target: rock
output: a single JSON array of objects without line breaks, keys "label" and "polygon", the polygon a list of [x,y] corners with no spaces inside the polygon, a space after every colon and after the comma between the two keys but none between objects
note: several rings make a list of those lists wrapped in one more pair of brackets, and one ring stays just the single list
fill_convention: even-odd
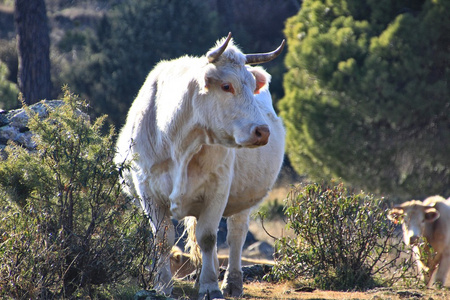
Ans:
[{"label": "rock", "polygon": [[250,258],[263,259],[273,260],[274,247],[268,243],[264,241],[259,241],[255,243],[254,243],[246,248],[243,252],[243,256]]},{"label": "rock", "polygon": [[[0,158],[4,156],[4,150],[9,140],[29,150],[33,150],[37,147],[32,138],[33,135],[27,126],[29,118],[27,114],[23,108],[13,110],[0,112]],[[47,109],[53,109],[64,104],[64,100],[43,100],[28,107],[33,111],[38,114],[39,118],[43,119],[49,115]],[[79,111],[80,115],[87,120],[90,118],[83,112]]]},{"label": "rock", "polygon": [[418,292],[410,291],[398,291],[397,294],[400,298],[410,298],[419,299],[424,297],[424,295]]},{"label": "rock", "polygon": [[256,265],[242,267],[243,275],[243,281],[246,282],[257,281],[261,281],[265,275],[270,273],[273,267],[274,266],[263,264],[254,264]]},{"label": "rock", "polygon": [[[27,126],[29,118],[24,109],[16,109],[9,111],[2,111],[0,114],[0,153],[5,148],[8,141],[12,141],[30,150],[34,150],[36,146],[32,138],[32,134]],[[52,108],[63,105],[63,100],[56,100],[50,101],[44,100],[40,102],[30,106],[30,109],[37,113],[40,118],[44,118],[48,116],[47,107]]]},{"label": "rock", "polygon": [[143,290],[139,291],[134,295],[133,300],[170,300],[174,298],[168,298],[162,295],[156,294],[158,293],[154,290]]},{"label": "rock", "polygon": [[[258,281],[262,281],[264,276],[270,273],[273,267],[272,265],[262,264],[253,264],[255,265],[244,266],[242,267],[242,271],[243,281],[246,282]],[[226,268],[222,266],[219,270],[219,275],[218,279],[223,280],[226,272]]]}]

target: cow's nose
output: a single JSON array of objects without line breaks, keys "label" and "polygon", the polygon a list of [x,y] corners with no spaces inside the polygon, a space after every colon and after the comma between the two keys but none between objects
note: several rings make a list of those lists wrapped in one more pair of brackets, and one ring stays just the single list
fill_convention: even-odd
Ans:
[{"label": "cow's nose", "polygon": [[269,142],[268,141],[270,135],[270,131],[268,126],[266,125],[259,125],[261,126],[256,126],[254,129],[255,142],[254,143],[255,146],[260,146],[265,145]]}]

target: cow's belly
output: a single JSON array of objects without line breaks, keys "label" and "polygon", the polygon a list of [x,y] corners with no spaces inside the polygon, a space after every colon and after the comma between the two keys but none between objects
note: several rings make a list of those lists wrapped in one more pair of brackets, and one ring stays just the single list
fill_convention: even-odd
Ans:
[{"label": "cow's belly", "polygon": [[235,214],[247,209],[251,208],[259,204],[261,200],[265,198],[269,190],[267,189],[263,191],[259,190],[249,187],[249,188],[236,195],[230,195],[223,216],[228,217]]},{"label": "cow's belly", "polygon": [[235,214],[246,209],[252,208],[260,203],[265,198],[275,182],[279,172],[282,161],[282,158],[281,158],[273,164],[262,166],[254,163],[253,166],[246,169],[239,170],[239,172],[235,174],[231,188],[229,198],[224,213],[225,217]]}]

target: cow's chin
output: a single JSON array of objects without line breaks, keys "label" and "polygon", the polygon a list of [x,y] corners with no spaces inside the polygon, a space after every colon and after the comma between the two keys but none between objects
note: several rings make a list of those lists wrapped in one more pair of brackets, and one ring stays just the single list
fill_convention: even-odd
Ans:
[{"label": "cow's chin", "polygon": [[238,148],[256,148],[261,146],[263,145],[253,144],[240,144],[239,143]]},{"label": "cow's chin", "polygon": [[233,140],[228,140],[228,147],[239,148],[256,148],[264,145],[268,143],[258,143],[253,139],[244,140],[232,139]]},{"label": "cow's chin", "polygon": [[210,135],[209,144],[218,144],[225,147],[234,148],[255,148],[266,145],[268,143],[266,142],[259,142],[257,138],[254,137],[246,139],[242,139],[226,134],[222,134],[220,135],[215,135],[213,139],[212,137],[211,139],[212,135]]},{"label": "cow's chin", "polygon": [[234,140],[226,139],[228,140],[223,140],[218,142],[219,145],[229,148],[239,148],[237,149],[244,148],[256,148],[260,146],[261,145],[256,145],[252,143],[239,143]]},{"label": "cow's chin", "polygon": [[264,141],[262,141],[254,137],[243,141],[236,141],[236,145],[237,144],[239,148],[255,148],[263,146],[267,144],[268,142],[268,140]]}]

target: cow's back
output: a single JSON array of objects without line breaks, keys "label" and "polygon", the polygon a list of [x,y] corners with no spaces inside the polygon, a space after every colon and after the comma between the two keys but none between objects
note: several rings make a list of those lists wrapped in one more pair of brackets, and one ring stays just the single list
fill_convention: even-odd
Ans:
[{"label": "cow's back", "polygon": [[277,179],[284,157],[285,131],[281,119],[276,114],[272,105],[272,99],[268,89],[264,88],[259,95],[256,95],[261,110],[269,125],[271,134],[270,135],[268,144],[262,147],[250,149],[246,148],[236,149],[236,156],[234,170],[234,175],[227,206],[223,216],[228,216],[254,206],[260,202],[268,193]]}]

